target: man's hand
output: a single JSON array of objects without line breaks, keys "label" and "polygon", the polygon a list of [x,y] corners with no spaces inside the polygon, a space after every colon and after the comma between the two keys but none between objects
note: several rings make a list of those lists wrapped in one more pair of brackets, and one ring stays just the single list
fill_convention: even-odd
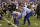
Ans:
[{"label": "man's hand", "polygon": [[18,13],[16,13],[16,18],[18,15]]},{"label": "man's hand", "polygon": [[24,17],[21,18],[24,20]]},{"label": "man's hand", "polygon": [[18,13],[15,14],[18,16]]}]

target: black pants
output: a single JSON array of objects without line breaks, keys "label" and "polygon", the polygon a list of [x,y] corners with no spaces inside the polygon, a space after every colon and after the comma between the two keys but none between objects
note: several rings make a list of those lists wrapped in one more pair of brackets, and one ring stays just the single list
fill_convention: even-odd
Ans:
[{"label": "black pants", "polygon": [[37,18],[39,18],[40,14],[38,11],[37,14]]}]

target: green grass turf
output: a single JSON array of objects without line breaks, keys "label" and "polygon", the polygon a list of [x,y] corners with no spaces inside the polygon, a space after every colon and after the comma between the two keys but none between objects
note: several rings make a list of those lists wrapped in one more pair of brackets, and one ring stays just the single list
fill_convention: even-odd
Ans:
[{"label": "green grass turf", "polygon": [[[30,19],[31,25],[29,26],[25,25],[21,25],[23,24],[23,20],[21,19],[19,19],[20,25],[17,27],[40,27],[40,19],[37,19],[36,16],[31,16]],[[8,25],[8,22],[4,20],[0,20],[0,24],[2,24],[0,27],[15,27],[12,25]],[[8,13],[7,11],[6,18],[6,19],[10,21],[10,18],[8,18]],[[39,24],[37,25],[33,23],[35,23]],[[27,20],[26,23],[27,24],[28,24]],[[12,23],[13,23],[13,22],[12,21]]]}]

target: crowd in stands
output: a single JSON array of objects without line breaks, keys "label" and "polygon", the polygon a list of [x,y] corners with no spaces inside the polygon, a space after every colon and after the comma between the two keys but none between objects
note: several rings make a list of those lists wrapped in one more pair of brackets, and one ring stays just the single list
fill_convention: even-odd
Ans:
[{"label": "crowd in stands", "polygon": [[[22,0],[1,0],[0,4],[1,2],[0,7],[1,5],[0,9],[1,7],[0,11],[2,8],[2,12],[3,10],[6,15],[6,11],[8,10],[10,14],[11,9],[13,12],[16,8],[18,10],[19,9],[18,6],[20,2],[24,7],[28,8],[27,7],[32,10],[33,10],[33,13],[35,11],[34,17],[37,12],[37,6],[40,1],[40,0],[39,1],[37,0],[24,0],[26,1]],[[9,14],[8,15],[9,17]]]}]

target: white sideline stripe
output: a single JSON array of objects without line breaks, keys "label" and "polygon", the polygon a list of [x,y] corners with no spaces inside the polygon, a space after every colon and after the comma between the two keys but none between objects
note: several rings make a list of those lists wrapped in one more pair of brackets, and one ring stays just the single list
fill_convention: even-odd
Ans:
[{"label": "white sideline stripe", "polygon": [[1,24],[0,24],[1,27],[3,25]]},{"label": "white sideline stripe", "polygon": [[[17,26],[11,23],[13,26],[17,27]],[[6,19],[5,20],[8,22],[11,22]]]},{"label": "white sideline stripe", "polygon": [[33,23],[37,26],[38,24],[37,23]]}]

